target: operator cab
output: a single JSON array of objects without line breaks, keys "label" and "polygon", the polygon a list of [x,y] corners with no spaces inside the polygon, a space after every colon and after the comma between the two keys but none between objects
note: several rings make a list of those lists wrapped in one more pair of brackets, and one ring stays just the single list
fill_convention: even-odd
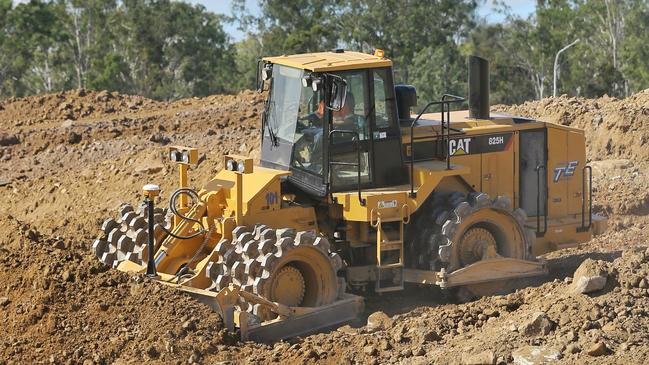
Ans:
[{"label": "operator cab", "polygon": [[292,171],[289,182],[310,194],[321,197],[331,192],[355,190],[359,188],[365,189],[391,186],[406,183],[409,175],[402,173],[403,163],[391,62],[381,56],[338,51],[266,58],[260,63],[259,73],[269,92],[264,111],[261,166]]}]

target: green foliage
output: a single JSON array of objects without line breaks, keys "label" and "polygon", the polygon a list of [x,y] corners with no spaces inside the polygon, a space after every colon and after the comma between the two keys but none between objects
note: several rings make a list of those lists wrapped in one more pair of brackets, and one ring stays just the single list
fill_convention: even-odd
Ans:
[{"label": "green foliage", "polygon": [[70,78],[67,68],[68,59],[62,45],[67,40],[67,35],[61,31],[62,23],[60,16],[63,9],[60,3],[46,3],[38,1],[33,1],[29,3],[19,4],[13,9],[6,3],[2,5],[3,24],[4,32],[2,39],[2,55],[0,59],[2,72],[1,88],[3,94],[17,95],[47,92],[68,87]]},{"label": "green foliage", "polygon": [[[443,0],[439,1],[361,0],[348,1],[330,0],[305,0],[287,1],[260,0],[261,15],[253,19],[242,11],[238,18],[250,32],[247,42],[258,42],[266,55],[275,55],[328,50],[339,47],[371,53],[376,48],[384,49],[387,55],[395,64],[396,83],[411,83],[419,87],[420,102],[424,104],[430,99],[440,97],[443,92],[464,90],[455,84],[464,77],[464,61],[457,46],[469,33],[474,24],[477,1],[467,1]],[[234,6],[241,11],[244,1],[240,0]],[[241,61],[243,56],[250,57],[250,52],[237,54]]]},{"label": "green foliage", "polygon": [[129,76],[128,67],[120,55],[113,53],[106,53],[102,59],[93,60],[88,78],[87,87],[96,90],[128,90],[128,85],[127,81]]},{"label": "green foliage", "polygon": [[232,85],[234,89],[254,89],[258,60],[264,56],[262,45],[257,37],[250,35],[245,39],[236,43],[235,46],[236,51],[235,60],[235,65],[236,73],[240,76],[235,79]]},{"label": "green foliage", "polygon": [[[497,2],[506,19],[499,23],[488,23],[478,16],[478,7],[487,0],[442,0],[430,1],[408,0],[258,0],[259,13],[249,13],[245,0],[233,0],[233,16],[229,18],[209,12],[201,5],[192,5],[181,0],[32,0],[28,2],[0,0],[0,98],[77,88],[104,89],[137,94],[159,99],[171,99],[231,92],[254,87],[257,61],[263,56],[321,51],[341,47],[366,53],[380,47],[394,63],[395,82],[416,85],[421,105],[446,93],[466,95],[466,56],[474,54],[490,59],[492,103],[516,103],[552,95],[555,58],[559,50],[577,38],[581,41],[558,57],[557,93],[592,97],[602,95],[623,96],[649,87],[649,3],[645,0],[538,0],[534,13],[525,19],[515,16],[505,1]],[[236,23],[245,34],[243,39],[234,41],[222,28],[225,22]]]},{"label": "green foliage", "polygon": [[0,39],[0,96],[19,96],[75,88],[105,89],[138,94],[159,99],[173,99],[191,96],[199,96],[235,91],[232,86],[237,77],[233,75],[235,50],[222,27],[223,17],[206,11],[204,7],[171,0],[67,0],[49,1],[35,0],[13,6],[11,1],[1,0],[0,5],[0,25],[4,31]]},{"label": "green foliage", "polygon": [[[558,95],[565,93],[587,97],[596,97],[605,94],[622,97],[649,87],[649,81],[646,74],[648,58],[645,46],[649,40],[649,35],[647,31],[649,4],[642,0],[546,0],[537,2],[536,12],[528,19],[520,19],[510,15],[504,24],[480,25],[472,35],[470,48],[478,53],[485,54],[492,62],[492,89],[496,101],[506,103],[519,102],[532,98],[552,96],[554,59],[558,51],[576,39],[581,41],[560,55],[558,61],[557,84]],[[503,76],[510,78],[511,86],[507,86]],[[510,70],[503,74],[499,69]],[[529,96],[529,90],[534,90],[533,94]],[[493,63],[498,64],[493,71]]]},{"label": "green foliage", "polygon": [[260,5],[263,15],[259,20],[261,41],[268,55],[277,55],[291,53],[315,52],[335,48],[339,37],[336,24],[340,7],[337,0],[295,0],[291,1],[275,0],[261,0]]},{"label": "green foliage", "polygon": [[649,47],[647,46],[649,43],[649,6],[644,1],[635,1],[635,3],[631,4],[629,14],[626,20],[626,35],[621,45],[620,52],[620,58],[625,61],[621,68],[623,73],[628,79],[630,91],[633,92],[649,87]]},{"label": "green foliage", "polygon": [[395,82],[414,84],[418,90],[418,101],[422,105],[434,99],[439,99],[443,93],[456,93],[463,94],[464,87],[459,85],[466,77],[464,61],[459,52],[459,44],[466,38],[474,24],[476,15],[477,1],[467,1],[443,0],[439,1],[358,0],[349,2],[348,8],[341,18],[343,40],[353,49],[364,51],[371,51],[376,48],[384,49],[395,65]]},{"label": "green foliage", "polygon": [[415,54],[409,74],[412,83],[417,89],[419,103],[424,104],[432,100],[437,100],[444,94],[449,94],[463,96],[467,94],[465,86],[467,79],[465,61],[456,47],[435,47],[429,46],[420,51]]}]

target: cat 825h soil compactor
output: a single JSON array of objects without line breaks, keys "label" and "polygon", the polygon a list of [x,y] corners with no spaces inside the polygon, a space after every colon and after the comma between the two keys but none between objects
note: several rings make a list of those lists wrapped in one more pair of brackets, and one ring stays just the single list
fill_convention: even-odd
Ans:
[{"label": "cat 825h soil compactor", "polygon": [[[239,327],[244,338],[263,340],[284,338],[331,327],[354,318],[363,310],[363,298],[351,293],[398,291],[407,283],[438,285],[443,288],[462,288],[465,294],[479,295],[497,291],[503,281],[542,274],[547,270],[538,255],[590,239],[605,227],[605,220],[592,214],[591,169],[586,165],[584,133],[580,130],[533,120],[489,113],[488,61],[470,56],[468,111],[449,111],[465,100],[449,94],[425,106],[417,116],[410,114],[417,101],[414,87],[393,84],[392,62],[379,51],[371,54],[338,51],[263,58],[258,65],[258,87],[269,91],[262,119],[261,166],[254,166],[251,158],[225,155],[225,168],[197,191],[185,187],[187,166],[197,161],[195,148],[173,147],[169,154],[181,167],[181,186],[169,199],[174,221],[164,219],[163,210],[156,208],[151,260],[147,246],[147,207],[137,212],[129,205],[122,207],[119,219],[104,222],[102,236],[92,245],[100,260],[122,271],[144,273],[155,265],[157,280],[189,292],[218,309],[228,327]],[[442,111],[426,115],[431,106]],[[156,189],[149,187],[147,193],[155,196]]]}]

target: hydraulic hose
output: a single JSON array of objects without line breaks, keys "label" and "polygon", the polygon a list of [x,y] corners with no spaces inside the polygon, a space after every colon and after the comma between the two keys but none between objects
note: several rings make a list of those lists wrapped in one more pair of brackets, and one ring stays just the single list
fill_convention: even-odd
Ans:
[{"label": "hydraulic hose", "polygon": [[191,239],[206,233],[206,231],[201,220],[193,218],[186,216],[179,212],[178,212],[176,204],[178,198],[183,194],[188,195],[192,200],[196,202],[200,201],[198,194],[194,190],[187,188],[179,188],[172,193],[169,203],[169,210],[175,215],[179,217],[183,220],[193,222],[199,225],[200,229],[196,232],[192,234],[187,236],[179,235],[173,233],[162,226],[161,227],[165,232],[175,238],[183,240]]}]

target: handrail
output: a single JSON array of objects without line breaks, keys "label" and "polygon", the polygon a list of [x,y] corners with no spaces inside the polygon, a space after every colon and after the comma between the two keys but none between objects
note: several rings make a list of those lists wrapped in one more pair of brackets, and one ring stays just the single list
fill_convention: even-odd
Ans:
[{"label": "handrail", "polygon": [[373,228],[377,228],[379,226],[380,222],[380,215],[379,213],[375,213],[377,214],[377,218],[378,219],[374,220],[375,208],[372,208],[370,212],[370,224]]},{"label": "handrail", "polygon": [[[420,112],[410,125],[410,146],[411,150],[410,157],[410,184],[411,186],[410,197],[416,197],[416,193],[414,191],[414,127],[426,110],[433,105],[442,105],[441,116],[442,139],[444,140],[444,122],[445,117],[444,113],[446,105],[448,122],[447,133],[447,140],[445,141],[447,144],[446,151],[447,169],[450,169],[450,156],[448,152],[448,140],[450,140],[450,103],[456,103],[465,101],[467,99],[445,93],[440,101],[429,102]],[[448,98],[453,98],[453,100],[445,100]]]},{"label": "handrail", "polygon": [[542,232],[541,229],[540,224],[541,214],[540,210],[541,204],[541,170],[547,171],[545,165],[540,164],[536,167],[537,177],[537,210],[536,215],[537,221],[537,229],[536,233],[537,237],[542,236],[547,232],[547,198],[548,200],[547,193],[547,183],[543,192],[545,200],[544,207],[544,228]]},{"label": "handrail", "polygon": [[[592,198],[593,194],[592,187],[592,166],[587,165],[582,168],[582,203],[581,222],[581,226],[576,230],[579,232],[583,232],[587,231],[591,228],[592,224]],[[586,170],[588,170],[589,182],[588,184],[589,194],[588,200],[589,204],[588,214],[589,218],[588,226],[585,225],[586,201]]]},{"label": "handrail", "polygon": [[329,132],[329,146],[331,147],[333,144],[332,136],[335,134],[352,134],[355,138],[355,145],[357,152],[357,163],[352,163],[336,161],[331,161],[331,152],[332,148],[328,148],[329,162],[329,176],[328,174],[330,194],[333,202],[333,195],[331,191],[331,166],[356,166],[357,170],[357,182],[358,196],[359,202],[361,206],[365,206],[366,202],[366,199],[362,198],[361,189],[361,180],[360,163],[361,159],[360,142],[360,137],[358,132],[350,130],[337,130],[335,129]]},{"label": "handrail", "polygon": [[401,216],[403,224],[409,224],[410,222],[411,215],[410,213],[410,209],[408,204],[403,204],[401,208]]}]

